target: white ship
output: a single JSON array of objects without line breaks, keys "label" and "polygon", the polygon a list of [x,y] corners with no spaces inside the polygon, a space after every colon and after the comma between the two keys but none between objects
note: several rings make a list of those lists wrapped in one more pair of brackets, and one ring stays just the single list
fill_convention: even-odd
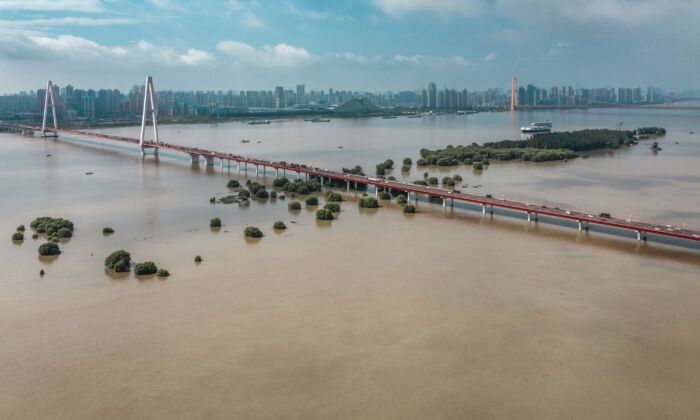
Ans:
[{"label": "white ship", "polygon": [[551,132],[552,124],[548,120],[544,122],[534,122],[527,126],[521,127],[521,133],[544,133]]}]

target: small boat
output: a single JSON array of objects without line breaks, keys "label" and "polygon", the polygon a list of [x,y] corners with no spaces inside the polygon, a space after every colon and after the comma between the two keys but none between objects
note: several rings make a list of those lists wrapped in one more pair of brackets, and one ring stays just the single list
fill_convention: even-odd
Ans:
[{"label": "small boat", "polygon": [[253,125],[259,125],[266,124],[270,124],[270,121],[268,120],[252,120],[248,122],[248,124]]},{"label": "small boat", "polygon": [[660,144],[656,141],[655,140],[650,148],[653,152],[657,152],[663,150],[659,145]]},{"label": "small boat", "polygon": [[327,118],[312,118],[314,119],[309,119],[304,121],[315,123],[321,123],[330,122],[331,120]]},{"label": "small boat", "polygon": [[532,122],[529,126],[525,126],[521,127],[521,133],[544,133],[551,132],[552,124],[548,120],[544,122]]},{"label": "small boat", "polygon": [[398,117],[396,116],[383,116],[382,119],[395,119]]},{"label": "small boat", "polygon": [[85,175],[91,175],[94,173],[92,172],[85,172]]},{"label": "small boat", "polygon": [[690,131],[691,136],[693,134],[695,133],[692,131]]},{"label": "small boat", "polygon": [[411,114],[406,116],[408,117],[406,118],[421,118],[421,115],[419,114]]},{"label": "small boat", "polygon": [[250,140],[243,139],[242,138],[241,143],[245,144],[246,143],[250,143]]}]

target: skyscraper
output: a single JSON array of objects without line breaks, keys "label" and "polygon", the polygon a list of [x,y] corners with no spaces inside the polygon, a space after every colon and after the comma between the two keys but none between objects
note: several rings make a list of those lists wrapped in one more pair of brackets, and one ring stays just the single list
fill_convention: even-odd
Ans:
[{"label": "skyscraper", "polygon": [[301,84],[303,85],[297,85],[296,88],[296,104],[301,106],[306,105],[305,85]]},{"label": "skyscraper", "polygon": [[280,109],[285,107],[286,105],[284,92],[284,88],[281,86],[277,86],[275,89],[274,99],[275,107],[276,108]]},{"label": "skyscraper", "polygon": [[436,86],[434,82],[430,82],[428,86],[428,108],[432,110],[436,110],[437,108],[437,93]]}]

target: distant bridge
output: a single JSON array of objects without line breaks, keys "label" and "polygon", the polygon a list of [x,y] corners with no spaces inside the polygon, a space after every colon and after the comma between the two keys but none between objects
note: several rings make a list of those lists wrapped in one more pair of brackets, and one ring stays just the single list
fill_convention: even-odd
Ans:
[{"label": "distant bridge", "polygon": [[[222,168],[236,166],[239,172],[243,169],[248,173],[248,165],[254,166],[256,175],[270,171],[274,171],[276,177],[286,177],[287,172],[294,173],[299,178],[305,176],[319,179],[322,185],[328,180],[344,184],[348,193],[352,184],[356,190],[358,185],[372,185],[376,196],[380,189],[405,192],[409,201],[413,198],[417,203],[418,195],[441,198],[443,207],[453,206],[455,201],[467,203],[480,206],[483,214],[493,214],[494,207],[526,214],[528,222],[537,222],[540,216],[572,222],[581,230],[588,230],[589,226],[596,225],[631,232],[639,241],[646,240],[648,234],[690,241],[700,243],[700,229],[675,226],[638,220],[617,218],[605,213],[594,214],[581,210],[542,205],[485,195],[465,193],[458,190],[451,190],[380,178],[339,172],[285,161],[272,161],[217,151],[163,142],[159,140],[156,119],[157,112],[152,81],[149,75],[146,81],[144,107],[140,139],[81,130],[64,129],[58,128],[55,119],[53,128],[47,128],[45,122],[42,127],[0,121],[0,127],[27,134],[33,134],[41,130],[43,136],[57,138],[59,134],[68,134],[130,144],[141,148],[143,155],[150,148],[156,155],[160,148],[189,155],[192,163],[198,164],[203,157],[206,166],[214,166],[218,161]],[[147,113],[152,114],[155,141],[144,140]],[[44,122],[46,121],[46,105],[45,107]],[[149,98],[151,107],[146,106]]]}]

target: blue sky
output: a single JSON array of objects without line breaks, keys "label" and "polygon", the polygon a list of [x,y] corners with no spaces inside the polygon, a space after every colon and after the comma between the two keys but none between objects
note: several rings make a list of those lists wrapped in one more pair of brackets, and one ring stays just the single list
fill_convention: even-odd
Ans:
[{"label": "blue sky", "polygon": [[441,86],[475,89],[490,87],[509,88],[511,76],[540,85],[607,86],[660,86],[675,89],[699,87],[700,0],[353,0],[219,0],[161,0],[139,1],[99,0],[0,0],[0,92],[35,89],[50,78],[60,85],[126,88],[141,82],[145,74],[152,74],[159,89],[269,89],[276,85],[306,84],[308,89],[404,90],[420,88],[432,80]]}]

